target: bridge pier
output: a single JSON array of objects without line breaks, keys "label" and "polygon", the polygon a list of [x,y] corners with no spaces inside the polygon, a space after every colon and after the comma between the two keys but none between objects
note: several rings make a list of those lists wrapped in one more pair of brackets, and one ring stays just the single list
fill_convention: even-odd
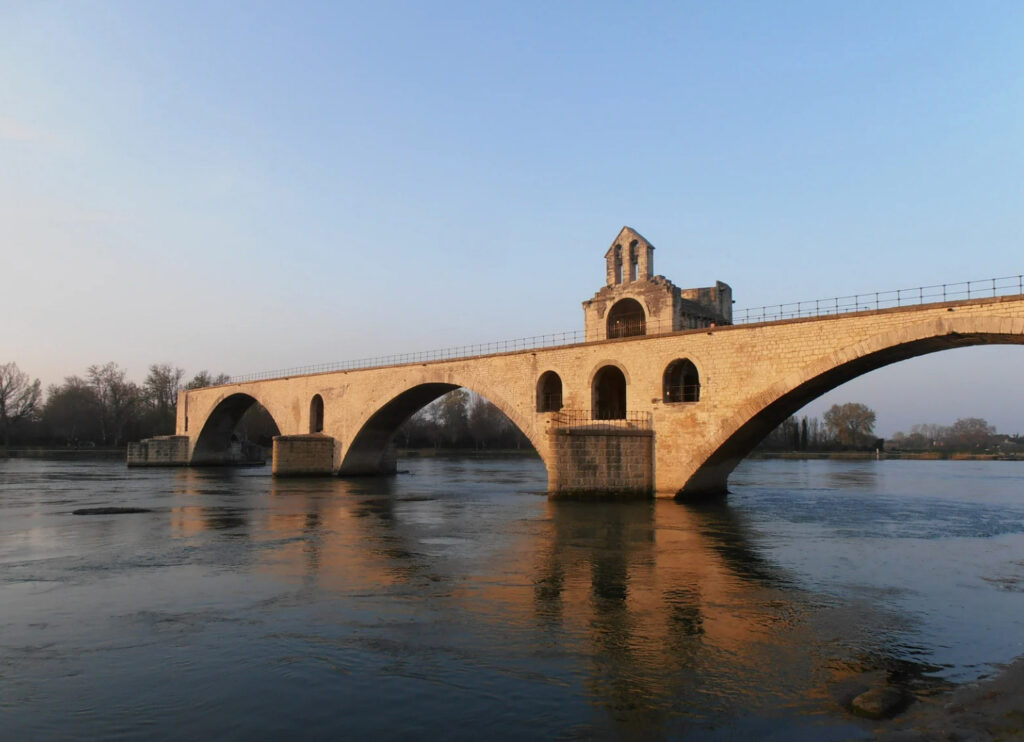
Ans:
[{"label": "bridge pier", "polygon": [[334,472],[335,442],[333,437],[321,434],[305,434],[301,435],[284,435],[274,437],[272,446],[272,474],[279,477],[298,476],[329,476]]},{"label": "bridge pier", "polygon": [[580,426],[557,428],[550,432],[549,483],[549,496],[564,497],[598,498],[603,496],[620,497],[625,496],[650,497],[654,489],[653,450],[654,437],[652,430],[636,430],[598,426]]},{"label": "bridge pier", "polygon": [[132,467],[157,466],[187,466],[189,462],[188,452],[189,444],[188,436],[169,435],[171,436],[159,436],[128,444],[127,453],[127,466]]}]

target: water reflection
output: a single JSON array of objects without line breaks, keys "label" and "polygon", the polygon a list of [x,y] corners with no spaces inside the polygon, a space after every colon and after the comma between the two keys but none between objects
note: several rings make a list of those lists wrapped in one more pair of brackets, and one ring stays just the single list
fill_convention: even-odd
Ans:
[{"label": "water reflection", "polygon": [[[991,499],[985,503],[877,492],[898,470],[864,462],[823,467],[767,462],[727,501],[701,505],[551,501],[528,493],[543,488],[543,470],[532,462],[411,462],[412,476],[361,480],[274,480],[261,471],[189,470],[141,473],[123,481],[123,497],[151,513],[78,520],[66,512],[79,505],[117,504],[92,469],[80,480],[63,468],[48,496],[37,473],[6,489],[1,548],[7,586],[4,630],[7,647],[51,646],[54,658],[12,665],[13,697],[41,700],[0,707],[16,731],[61,736],[73,727],[38,727],[49,709],[80,697],[99,710],[82,734],[109,737],[112,729],[148,730],[185,708],[202,708],[179,733],[186,736],[257,736],[268,728],[323,737],[372,736],[382,728],[405,737],[428,736],[442,726],[457,736],[558,736],[847,738],[857,734],[832,698],[868,673],[913,686],[938,669],[935,655],[958,643],[966,657],[978,636],[1021,636],[1011,601],[1022,595],[988,578],[1016,574],[1024,514]],[[975,569],[964,539],[978,542],[977,572],[950,577],[950,548]],[[959,606],[944,635],[928,623],[950,605]],[[51,677],[47,692],[40,694],[22,677]],[[390,699],[387,726],[372,709],[382,696]],[[166,672],[170,655],[189,680]],[[998,537],[1005,550],[995,563],[990,540]],[[39,614],[49,616],[45,636],[37,626]],[[16,651],[0,648],[0,664]]]}]

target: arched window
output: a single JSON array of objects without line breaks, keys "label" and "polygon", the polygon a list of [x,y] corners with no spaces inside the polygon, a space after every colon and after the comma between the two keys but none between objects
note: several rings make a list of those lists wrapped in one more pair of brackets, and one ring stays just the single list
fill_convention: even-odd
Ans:
[{"label": "arched window", "polygon": [[323,431],[324,423],[324,403],[322,397],[317,393],[312,399],[310,405],[310,414],[309,433],[319,433]]},{"label": "arched window", "polygon": [[537,412],[553,412],[562,409],[562,382],[558,374],[553,371],[547,371],[539,378],[537,389]]},{"label": "arched window", "polygon": [[614,280],[615,284],[621,284],[623,279],[623,272],[622,249],[621,245],[616,244],[614,250]]},{"label": "arched window", "polygon": [[630,280],[634,282],[638,280],[639,276],[638,240],[633,240],[629,245],[629,268]]},{"label": "arched window", "polygon": [[606,366],[601,368],[595,376],[593,382],[592,396],[593,402],[593,418],[597,420],[626,419],[626,380],[622,371],[614,366]]},{"label": "arched window", "polygon": [[625,337],[646,335],[646,325],[644,309],[636,299],[626,298],[616,303],[608,313],[607,328],[607,339]]},{"label": "arched window", "polygon": [[693,363],[686,359],[677,359],[668,365],[665,371],[663,379],[664,391],[664,399],[665,403],[694,402],[700,401],[700,383],[698,371]]}]

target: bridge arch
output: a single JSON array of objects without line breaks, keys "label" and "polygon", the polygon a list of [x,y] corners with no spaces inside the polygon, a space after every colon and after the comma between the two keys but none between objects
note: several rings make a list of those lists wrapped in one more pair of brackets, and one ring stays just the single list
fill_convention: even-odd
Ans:
[{"label": "bridge arch", "polygon": [[547,448],[538,432],[526,422],[524,414],[494,389],[470,383],[458,383],[454,380],[438,381],[424,380],[374,404],[351,429],[357,431],[348,446],[344,448],[338,474],[342,476],[352,476],[394,473],[396,467],[393,456],[392,439],[403,423],[419,410],[449,392],[462,388],[478,394],[499,409],[527,438],[547,467]]},{"label": "bridge arch", "polygon": [[215,404],[203,423],[192,452],[191,463],[195,465],[211,465],[239,463],[246,460],[246,453],[242,448],[242,442],[236,433],[239,423],[248,411],[256,404],[260,404],[272,421],[277,435],[281,433],[280,424],[273,414],[254,397],[248,394],[239,392],[227,395]]},{"label": "bridge arch", "polygon": [[792,373],[766,389],[756,390],[719,428],[720,434],[696,450],[694,460],[702,462],[688,479],[680,495],[709,495],[726,493],[728,476],[740,461],[750,453],[758,443],[787,418],[811,401],[857,377],[899,361],[944,350],[986,344],[1024,344],[1024,335],[1019,328],[1020,320],[1002,317],[981,317],[959,316],[924,322],[874,336],[854,345],[823,355],[800,370]]}]

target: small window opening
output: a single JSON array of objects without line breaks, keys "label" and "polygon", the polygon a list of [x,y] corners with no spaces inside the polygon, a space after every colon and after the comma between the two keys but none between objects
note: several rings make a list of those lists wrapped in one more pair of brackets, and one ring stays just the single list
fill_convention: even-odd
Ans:
[{"label": "small window opening", "polygon": [[552,412],[559,411],[562,407],[562,382],[558,374],[552,371],[548,371],[541,376],[538,383],[537,400],[537,412]]},{"label": "small window opening", "polygon": [[319,433],[323,431],[324,423],[324,403],[321,395],[317,394],[312,398],[310,405],[310,416],[309,433]]},{"label": "small window opening", "polygon": [[700,397],[700,384],[698,371],[692,362],[686,359],[679,359],[669,364],[664,375],[664,399],[665,403],[698,402]]}]

